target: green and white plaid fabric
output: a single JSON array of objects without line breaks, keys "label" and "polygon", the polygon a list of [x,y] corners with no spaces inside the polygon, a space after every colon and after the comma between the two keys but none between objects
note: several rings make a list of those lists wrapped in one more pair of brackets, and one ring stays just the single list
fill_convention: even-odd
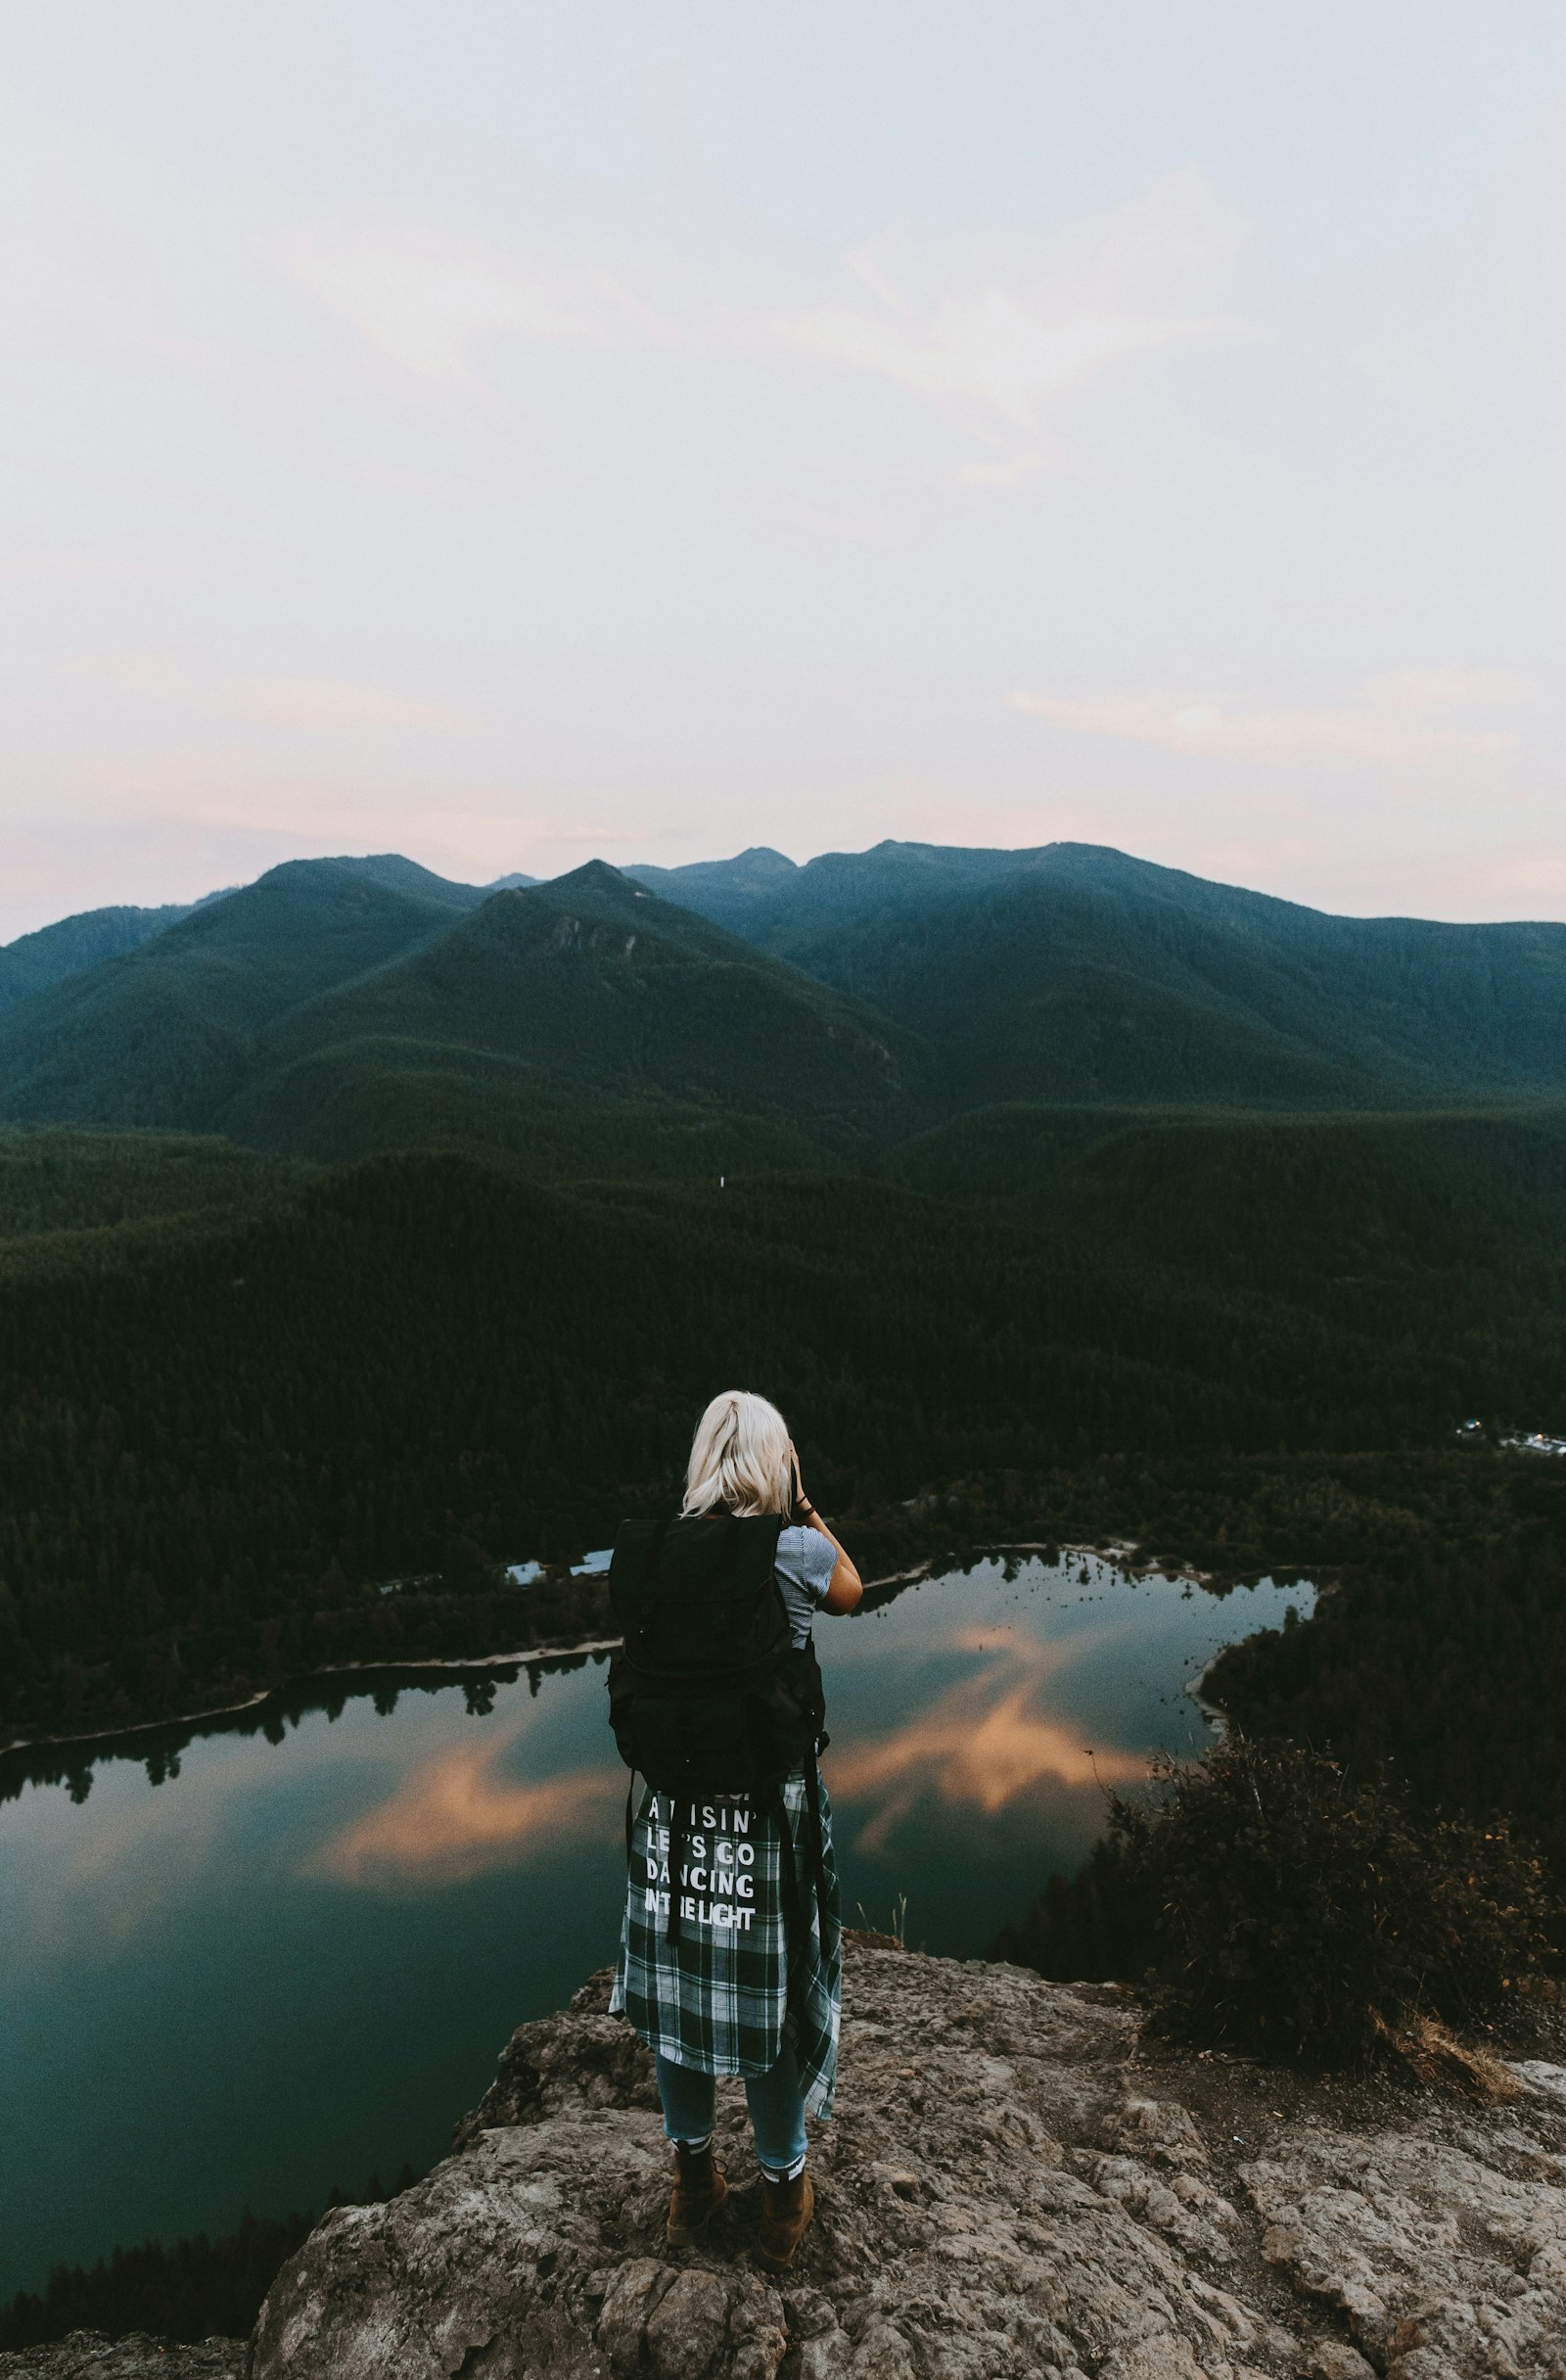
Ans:
[{"label": "green and white plaid fabric", "polygon": [[625,1909],[611,2010],[624,2013],[648,2046],[673,2062],[713,2076],[758,2077],[771,2070],[787,2038],[796,2050],[806,2113],[823,2120],[832,2112],[841,2013],[840,1901],[826,1788],[820,1787],[826,1914],[824,1943],[817,1923],[810,1820],[802,1771],[780,1789],[786,1830],[775,1809],[739,1798],[687,1804],[680,1939],[668,1942],[669,1823],[673,1797],[644,1789],[632,1835]]}]

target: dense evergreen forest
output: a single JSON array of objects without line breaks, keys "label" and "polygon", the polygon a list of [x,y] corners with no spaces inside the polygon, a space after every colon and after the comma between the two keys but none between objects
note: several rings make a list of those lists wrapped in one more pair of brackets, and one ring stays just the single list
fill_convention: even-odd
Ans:
[{"label": "dense evergreen forest", "polygon": [[1366,1775],[1386,1763],[1406,1780],[1424,1805],[1477,1817],[1507,1815],[1543,1847],[1566,1887],[1566,1462],[1546,1470],[1539,1459],[1511,1480],[1504,1504],[1485,1525],[1474,1514],[1448,1534],[1414,1526],[1371,1562],[1359,1562],[1307,1626],[1248,1642],[1223,1654],[1209,1681],[1214,1696],[1252,1736],[1281,1735],[1324,1746]]},{"label": "dense evergreen forest", "polygon": [[123,956],[158,936],[189,913],[189,904],[154,908],[116,907],[76,914],[23,936],[0,950],[0,1011],[108,959]]},{"label": "dense evergreen forest", "polygon": [[[763,1385],[791,1414],[818,1495],[850,1523],[872,1568],[1000,1538],[1117,1534],[1210,1567],[1338,1563],[1425,1542],[1436,1521],[1459,1542],[1513,1529],[1498,1484],[1530,1463],[1455,1443],[1465,1414],[1550,1423],[1564,1419],[1559,1319],[1566,1304],[1556,1219],[1560,1144],[1550,1122],[1485,1132],[1492,1177],[1465,1141],[1463,1164],[1407,1182],[1410,1148],[1380,1125],[1313,1126],[1285,1162],[1243,1162],[1253,1125],[1241,1120],[1182,1203],[1192,1124],[1167,1125],[1160,1169],[1141,1149],[1126,1206],[1040,1230],[863,1179],[820,1177],[716,1187],[547,1186],[454,1156],[383,1158],[235,1205],[6,1242],[0,1263],[0,1726],[12,1737],[104,1727],[226,1702],[332,1661],[465,1656],[592,1631],[601,1621],[590,1582],[510,1583],[503,1564],[575,1557],[672,1494],[693,1416],[720,1377]],[[1345,1139],[1359,1152],[1352,1276],[1323,1268],[1316,1239],[1338,1228]]]},{"label": "dense evergreen forest", "polygon": [[69,1231],[235,1203],[303,1179],[308,1169],[298,1161],[264,1157],[223,1139],[156,1132],[88,1132],[50,1126],[0,1128],[0,1241],[23,1236]]}]

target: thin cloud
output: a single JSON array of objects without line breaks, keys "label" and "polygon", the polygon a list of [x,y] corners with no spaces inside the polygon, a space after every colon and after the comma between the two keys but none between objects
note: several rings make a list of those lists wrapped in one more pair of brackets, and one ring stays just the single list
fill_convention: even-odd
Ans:
[{"label": "thin cloud", "polygon": [[238,677],[192,668],[180,654],[155,653],[118,655],[104,665],[102,674],[120,691],[140,700],[211,719],[233,718],[308,730],[460,730],[476,723],[459,708],[363,680],[290,675]]},{"label": "thin cloud", "polygon": [[0,595],[40,595],[58,589],[73,592],[86,587],[144,584],[161,574],[142,557],[102,549],[63,546],[57,547],[0,547]]},{"label": "thin cloud", "polygon": [[1400,707],[1233,708],[1213,701],[1130,695],[1093,700],[1017,690],[1010,698],[1013,709],[1077,733],[1135,743],[1200,758],[1264,763],[1357,761],[1396,767],[1418,767],[1455,758],[1493,759],[1513,751],[1518,739],[1510,730],[1423,725]]},{"label": "thin cloud", "polygon": [[1211,334],[1211,328],[1174,317],[1089,315],[1051,320],[1044,309],[1017,291],[982,285],[954,293],[927,312],[823,309],[774,323],[773,334],[779,343],[852,369],[875,372],[902,385],[986,436],[1012,430],[1036,438],[1048,399],[1131,355]]},{"label": "thin cloud", "polygon": [[246,679],[234,689],[238,707],[253,718],[304,727],[354,728],[458,729],[469,723],[463,713],[449,706],[420,700],[381,687],[347,680],[302,677]]},{"label": "thin cloud", "polygon": [[578,347],[618,342],[716,355],[781,352],[892,383],[917,397],[990,451],[959,466],[958,479],[974,485],[1012,485],[1054,458],[1048,414],[1060,397],[1141,355],[1253,338],[1223,302],[1247,226],[1195,172],[1167,177],[1122,208],[1068,222],[1045,234],[923,241],[889,234],[851,251],[818,303],[795,306],[736,302],[710,267],[652,248],[392,225],[326,227],[276,251],[285,272],[408,377],[492,404],[502,376],[503,340]]},{"label": "thin cloud", "polygon": [[1457,707],[1498,708],[1529,699],[1539,691],[1536,681],[1517,672],[1496,668],[1467,669],[1442,668],[1438,669],[1405,669],[1380,675],[1369,681],[1369,696],[1407,709]]},{"label": "thin cloud", "polygon": [[579,345],[598,342],[645,322],[635,302],[609,274],[578,252],[531,253],[417,227],[391,227],[320,233],[294,241],[277,253],[284,269],[329,310],[345,320],[388,359],[414,378],[480,396],[491,394],[475,352],[497,334],[547,344]]},{"label": "thin cloud", "polygon": [[1221,203],[1201,175],[1185,173],[1168,177],[1128,205],[1033,239],[997,238],[924,243],[893,237],[862,247],[850,257],[860,300],[773,317],[767,331],[775,344],[825,362],[891,380],[997,451],[999,458],[964,465],[959,476],[970,484],[1009,485],[1052,459],[1049,412],[1058,398],[1135,357],[1162,350],[1235,343],[1255,336],[1222,302],[1246,231],[1243,219]]}]

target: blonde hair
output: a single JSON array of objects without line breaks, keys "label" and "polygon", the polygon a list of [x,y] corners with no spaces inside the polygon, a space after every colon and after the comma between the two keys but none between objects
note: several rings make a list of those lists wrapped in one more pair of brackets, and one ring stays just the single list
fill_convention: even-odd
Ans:
[{"label": "blonde hair", "polygon": [[768,1400],[747,1391],[728,1391],[715,1396],[700,1419],[692,1442],[682,1516],[697,1516],[721,1506],[741,1517],[788,1513],[793,1503],[794,1483],[790,1436],[782,1415]]}]

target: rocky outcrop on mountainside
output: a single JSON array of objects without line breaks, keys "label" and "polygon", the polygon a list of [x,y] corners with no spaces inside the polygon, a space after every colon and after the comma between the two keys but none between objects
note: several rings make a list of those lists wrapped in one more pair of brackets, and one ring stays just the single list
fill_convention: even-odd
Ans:
[{"label": "rocky outcrop on mountainside", "polygon": [[[840,2109],[812,2151],[818,2212],[793,2275],[779,2282],[752,2265],[755,2185],[740,2093],[720,2097],[719,2144],[735,2192],[702,2250],[670,2251],[662,2237],[668,2174],[649,2060],[627,2026],[606,2013],[608,1975],[593,1978],[566,2012],[520,2028],[447,2161],[392,2203],[335,2209],[277,2279],[242,2366],[246,2380],[975,2380],[1041,2374],[1083,2380],[1566,2380],[1566,2068],[1536,2062],[1496,2072],[1504,2098],[1472,2101],[1398,2078],[1307,2077],[1154,2043],[1132,1995],[1109,1986],[1060,1987],[1021,1970],[855,1945],[848,1957]],[[130,2380],[143,2366],[0,2359],[0,2373]]]}]

